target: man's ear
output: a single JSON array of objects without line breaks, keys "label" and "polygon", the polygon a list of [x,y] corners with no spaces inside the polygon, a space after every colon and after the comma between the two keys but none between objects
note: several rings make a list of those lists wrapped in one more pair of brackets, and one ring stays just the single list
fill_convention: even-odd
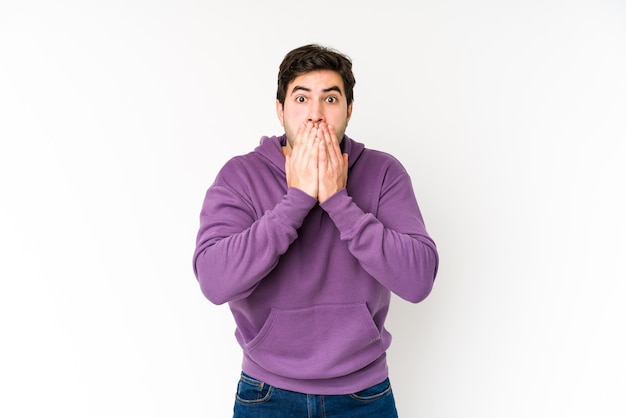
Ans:
[{"label": "man's ear", "polygon": [[277,98],[276,103],[276,112],[281,125],[282,126],[284,127],[284,107]]},{"label": "man's ear", "polygon": [[351,117],[352,112],[353,108],[353,103],[348,104],[347,113],[346,125],[347,125]]}]

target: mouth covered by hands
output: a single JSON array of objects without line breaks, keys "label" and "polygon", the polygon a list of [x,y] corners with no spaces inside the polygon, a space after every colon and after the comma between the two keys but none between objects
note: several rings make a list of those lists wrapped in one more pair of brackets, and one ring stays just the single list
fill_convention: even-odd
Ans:
[{"label": "mouth covered by hands", "polygon": [[348,155],[341,152],[338,139],[333,127],[323,122],[315,123],[308,121],[298,128],[293,144],[287,144],[286,160],[285,164],[287,183],[288,187],[298,188],[322,203],[339,190],[346,187],[348,172]]}]

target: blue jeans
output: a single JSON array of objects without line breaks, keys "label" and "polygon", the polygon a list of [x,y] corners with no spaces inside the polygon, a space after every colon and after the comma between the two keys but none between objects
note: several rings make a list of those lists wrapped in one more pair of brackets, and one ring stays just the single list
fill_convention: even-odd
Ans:
[{"label": "blue jeans", "polygon": [[234,418],[378,418],[397,418],[398,416],[389,379],[357,393],[346,395],[311,395],[279,389],[264,383],[242,373],[238,386],[234,410]]}]

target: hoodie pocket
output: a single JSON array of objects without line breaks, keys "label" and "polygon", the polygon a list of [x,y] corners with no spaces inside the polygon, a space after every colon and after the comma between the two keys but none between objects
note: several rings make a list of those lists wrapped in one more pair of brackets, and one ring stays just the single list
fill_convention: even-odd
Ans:
[{"label": "hoodie pocket", "polygon": [[273,309],[257,336],[246,345],[246,350],[249,357],[260,366],[275,374],[291,378],[306,379],[323,379],[347,375],[368,365],[382,355],[384,350],[380,334],[364,302],[353,304],[321,305],[298,309]]}]

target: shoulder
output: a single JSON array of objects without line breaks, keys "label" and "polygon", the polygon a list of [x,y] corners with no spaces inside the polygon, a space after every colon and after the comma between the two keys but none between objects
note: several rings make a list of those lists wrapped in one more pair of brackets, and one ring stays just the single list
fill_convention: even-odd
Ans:
[{"label": "shoulder", "polygon": [[226,162],[219,171],[216,178],[216,182],[221,183],[231,183],[237,179],[246,178],[256,173],[258,176],[260,168],[267,167],[267,163],[265,159],[254,151],[246,154],[234,156],[229,159]]},{"label": "shoulder", "polygon": [[398,174],[407,172],[400,160],[391,154],[380,150],[365,148],[359,157],[355,164],[355,168],[357,165],[367,169],[377,169]]},{"label": "shoulder", "polygon": [[245,154],[235,156],[228,160],[221,170],[223,172],[230,173],[231,171],[240,172],[254,172],[261,168],[271,167],[281,169],[284,165],[284,159],[281,148],[281,137],[267,137],[265,136],[261,138],[260,143],[255,149]]}]

